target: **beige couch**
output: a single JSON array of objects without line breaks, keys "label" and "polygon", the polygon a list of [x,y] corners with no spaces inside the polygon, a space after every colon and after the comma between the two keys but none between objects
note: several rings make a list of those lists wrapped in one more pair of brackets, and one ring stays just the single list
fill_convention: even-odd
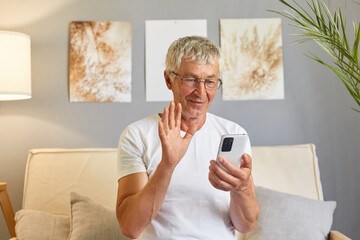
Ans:
[{"label": "beige couch", "polygon": [[[22,209],[16,213],[16,233],[19,239],[29,240],[34,239],[66,239],[70,232],[69,240],[78,239],[109,239],[115,235],[117,240],[123,238],[119,232],[114,212],[117,188],[116,164],[117,158],[117,149],[110,148],[100,149],[90,148],[92,149],[34,149],[29,152],[25,174],[25,178]],[[304,209],[294,213],[297,219],[304,212],[311,211],[306,204],[322,204],[314,209],[321,209],[324,203],[317,159],[314,144],[304,145],[252,147],[253,165],[253,176],[255,185],[278,191],[272,193],[257,186],[257,196],[261,201],[261,213],[265,216],[252,233],[245,235],[238,234],[238,239],[261,239],[271,225],[267,226],[267,221],[287,229],[265,214],[277,214],[278,210],[274,213],[269,213],[268,209],[275,209],[275,205],[281,207],[283,201],[292,209],[283,211],[280,216],[280,220],[295,207],[299,208],[305,202]],[[322,218],[326,218],[330,229],[332,218],[332,213],[331,207],[334,203],[326,206]],[[331,231],[328,237],[332,240],[341,240],[350,239],[337,231]],[[4,212],[10,213],[6,198],[2,197],[2,206],[8,208]],[[0,196],[6,196],[6,186],[1,188]],[[103,238],[93,236],[101,236],[100,230],[110,235]],[[10,232],[14,233],[12,220],[9,223]],[[270,203],[267,199],[275,199],[276,204]],[[318,234],[323,230],[314,229]],[[304,227],[300,221],[298,228]],[[70,192],[78,193],[72,194],[70,200]],[[270,207],[265,209],[267,203]],[[305,215],[305,221],[309,215]],[[288,231],[294,231],[289,227]],[[315,214],[310,212],[310,216]],[[90,236],[85,234],[95,234]],[[293,195],[304,196],[299,197]]]}]

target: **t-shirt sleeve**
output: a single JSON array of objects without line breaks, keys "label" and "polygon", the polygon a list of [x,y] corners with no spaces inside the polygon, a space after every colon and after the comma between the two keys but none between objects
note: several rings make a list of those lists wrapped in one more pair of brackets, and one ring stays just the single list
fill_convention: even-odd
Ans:
[{"label": "t-shirt sleeve", "polygon": [[135,173],[140,172],[146,172],[146,168],[142,158],[144,150],[144,146],[139,135],[139,131],[135,130],[128,126],[122,133],[120,137],[118,148],[117,163],[117,173],[118,179],[125,176]]}]

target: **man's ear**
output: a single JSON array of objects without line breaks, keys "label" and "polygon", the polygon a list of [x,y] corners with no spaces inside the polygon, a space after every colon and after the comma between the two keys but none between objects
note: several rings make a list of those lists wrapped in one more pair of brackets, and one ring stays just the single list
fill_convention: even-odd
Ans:
[{"label": "man's ear", "polygon": [[168,75],[166,71],[164,71],[164,78],[167,86],[169,90],[172,90],[172,83],[173,83],[171,79],[169,73]]}]

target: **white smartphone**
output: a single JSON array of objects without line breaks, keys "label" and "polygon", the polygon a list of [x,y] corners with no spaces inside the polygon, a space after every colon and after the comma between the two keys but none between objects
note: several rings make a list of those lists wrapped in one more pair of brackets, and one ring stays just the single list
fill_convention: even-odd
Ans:
[{"label": "white smartphone", "polygon": [[[249,138],[247,134],[226,134],[228,135],[223,135],[220,142],[219,147],[217,158],[216,160],[218,161],[218,157],[221,156],[234,165],[240,167],[242,161],[242,157],[246,150],[246,148],[249,144]],[[227,171],[227,169],[225,168],[219,163],[222,168]]]}]

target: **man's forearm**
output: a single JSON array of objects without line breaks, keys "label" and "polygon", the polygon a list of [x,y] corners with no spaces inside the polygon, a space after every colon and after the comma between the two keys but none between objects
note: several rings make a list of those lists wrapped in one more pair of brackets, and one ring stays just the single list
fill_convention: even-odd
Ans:
[{"label": "man's forearm", "polygon": [[231,199],[230,206],[230,215],[232,222],[234,226],[239,232],[244,233],[251,231],[255,227],[257,218],[259,217],[260,209],[255,197],[255,191],[254,186],[251,179],[251,183],[249,187],[243,190],[237,192],[233,191],[230,192]]},{"label": "man's forearm", "polygon": [[137,238],[142,232],[145,228],[157,214],[161,207],[163,202],[172,176],[173,170],[161,162],[158,166],[153,176],[149,180],[146,184],[141,191],[124,199],[117,208],[117,214],[121,230],[122,230],[123,234],[131,238]]}]

